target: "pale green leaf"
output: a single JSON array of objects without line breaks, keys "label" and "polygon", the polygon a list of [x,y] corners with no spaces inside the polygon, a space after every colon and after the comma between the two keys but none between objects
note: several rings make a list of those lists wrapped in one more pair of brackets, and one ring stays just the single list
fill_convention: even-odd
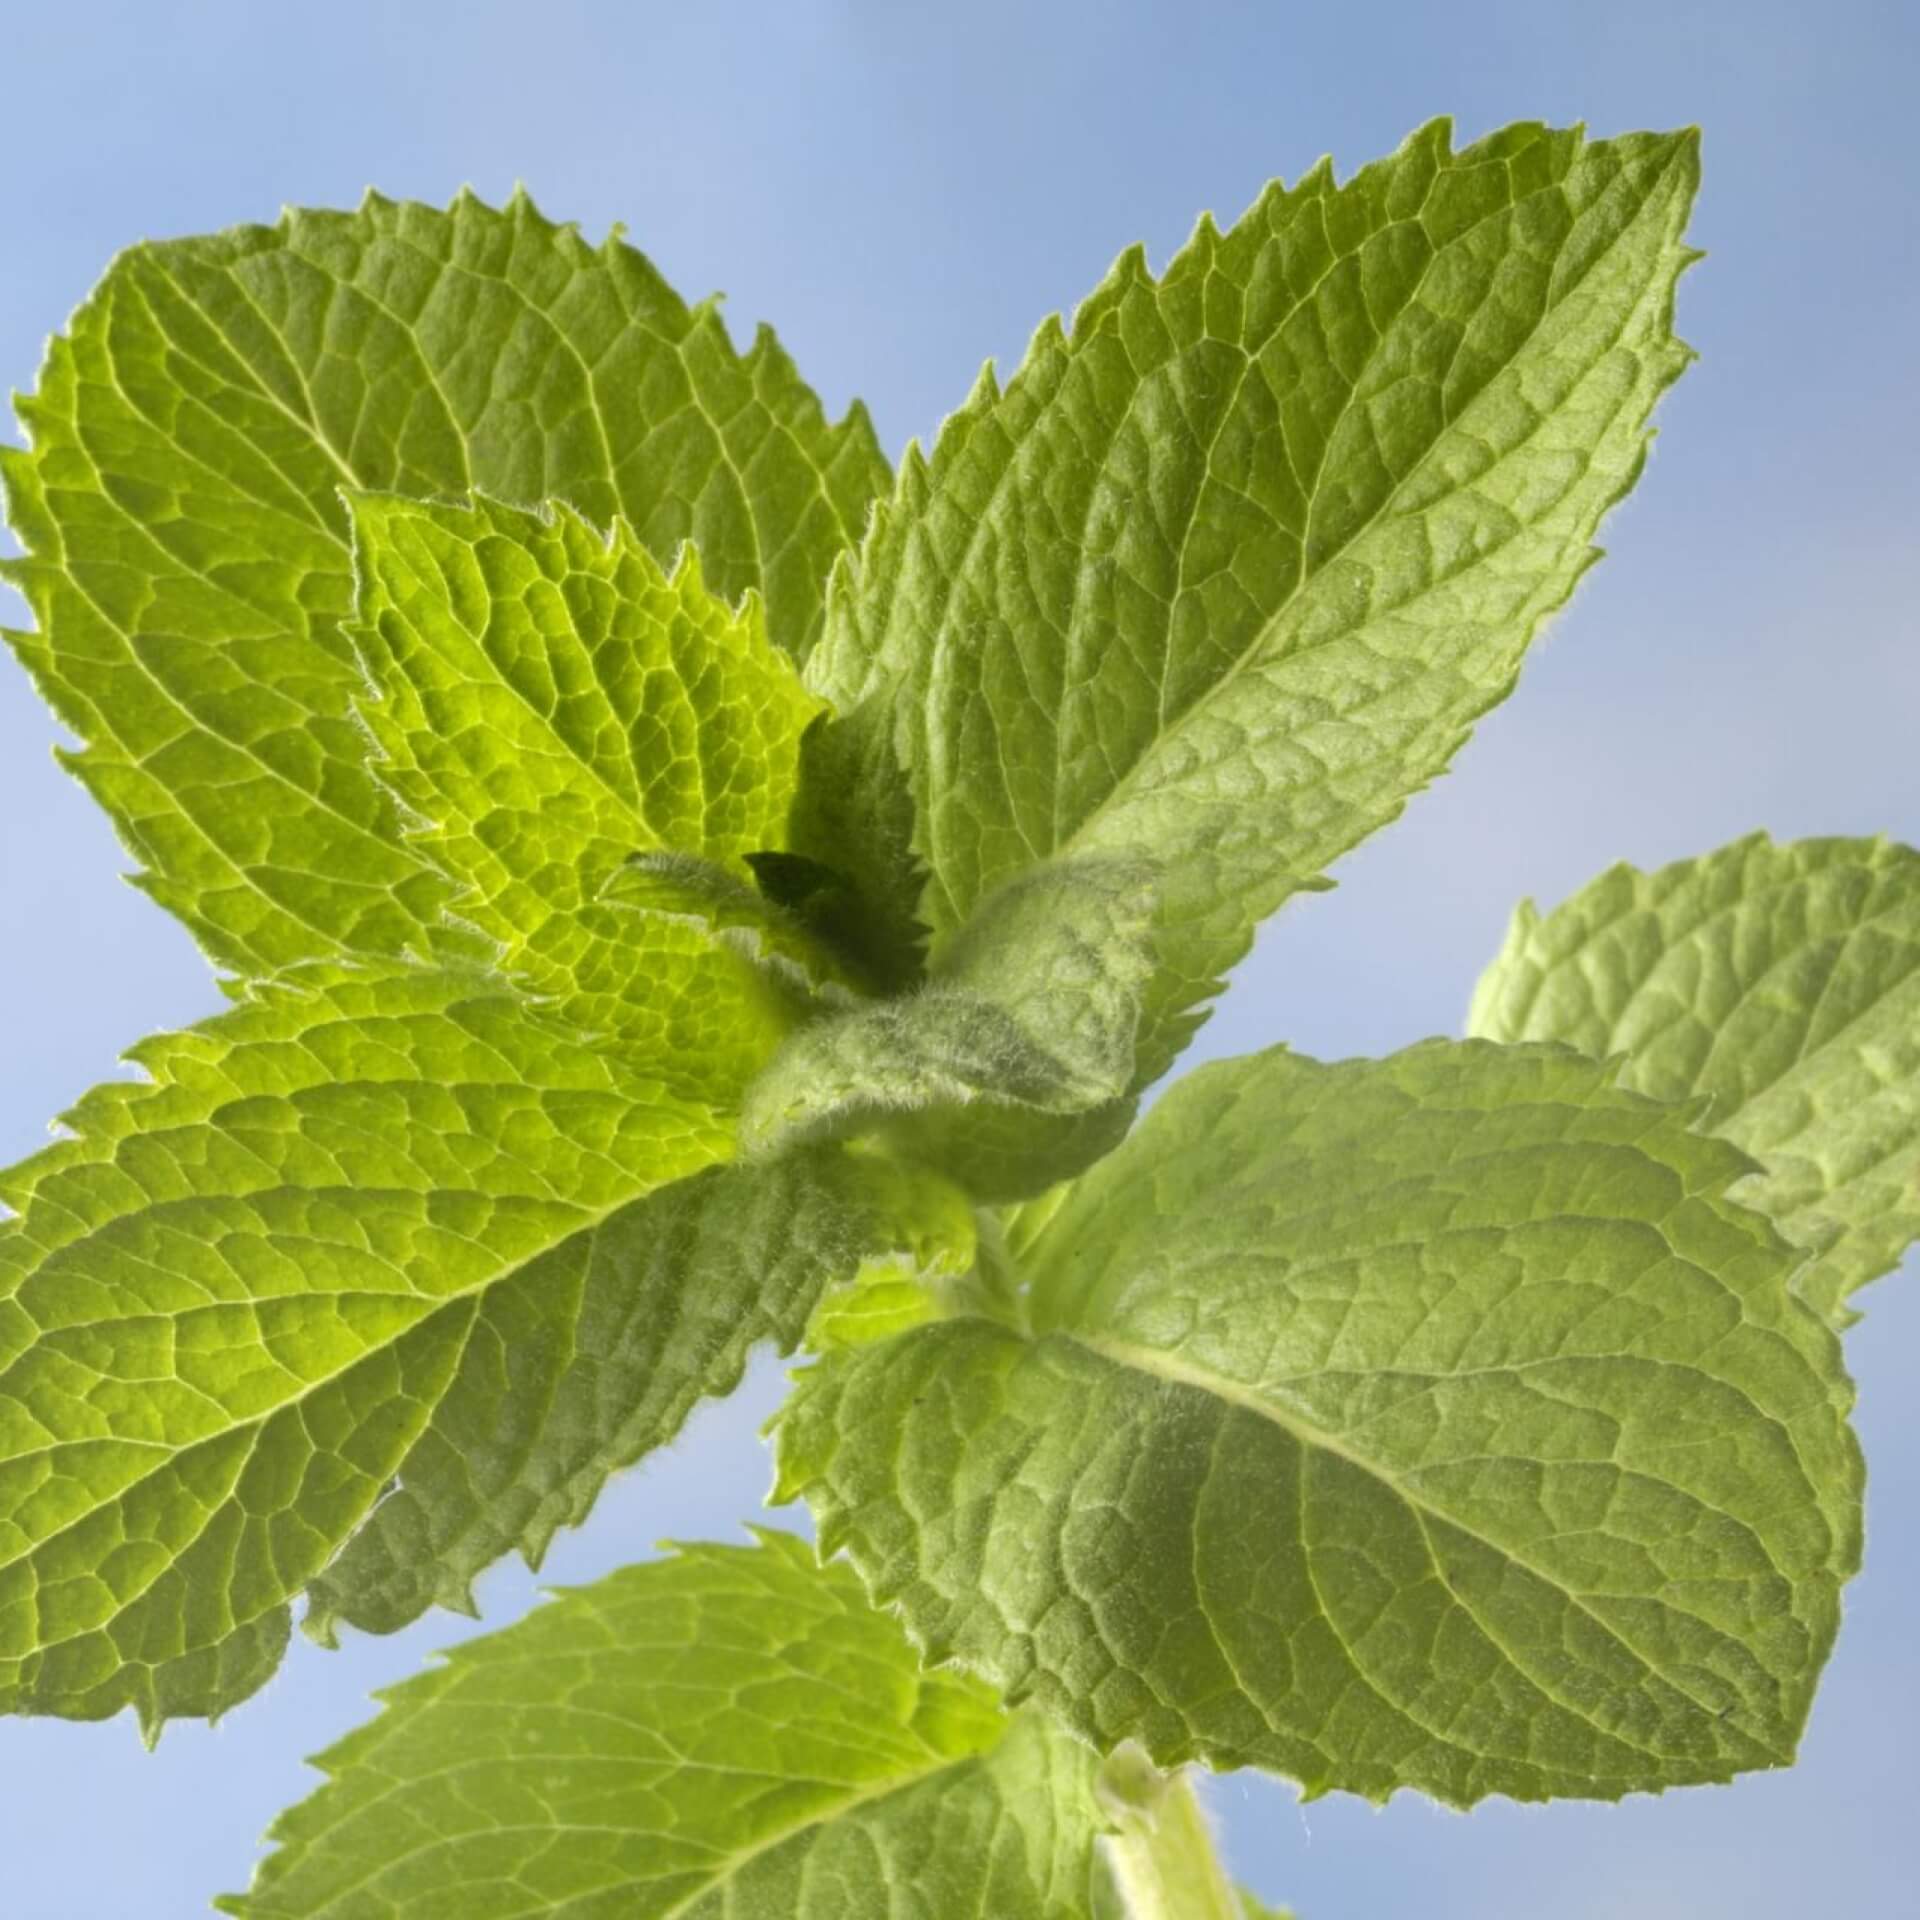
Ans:
[{"label": "pale green leaf", "polygon": [[739,355],[712,304],[689,309],[617,234],[598,248],[544,219],[523,195],[497,211],[464,194],[446,211],[370,196],[355,213],[291,211],[279,223],[126,251],[50,350],[37,393],[19,407],[33,450],[0,449],[9,513],[29,557],[7,569],[32,605],[39,631],[9,637],[59,715],[88,745],[69,763],[110,813],[144,870],[139,879],[223,964],[251,974],[345,949],[390,954],[416,944],[445,900],[441,880],[400,840],[392,804],[369,775],[351,708],[360,683],[343,626],[353,599],[343,486],[453,499],[477,491],[528,504],[557,497],[600,527],[623,518],[659,560],[695,540],[713,591],[730,600],[759,591],[773,640],[802,658],[819,630],[824,577],[834,554],[858,536],[887,469],[862,411],[833,427],[768,331]]},{"label": "pale green leaf", "polygon": [[[657,977],[715,932],[678,899],[649,898],[628,884],[626,904],[665,910],[639,915],[616,910],[605,891],[634,856],[669,855],[683,896],[697,861],[750,888],[749,853],[784,850],[802,731],[824,708],[803,689],[791,660],[770,644],[755,601],[735,613],[707,593],[691,547],[670,576],[622,522],[604,536],[563,505],[530,512],[481,499],[464,508],[356,493],[348,496],[358,586],[354,624],[371,691],[357,706],[378,750],[372,769],[413,823],[406,841],[455,887],[447,911],[484,937],[500,966],[579,1028],[656,1042],[663,1005]],[[702,1007],[714,1039],[725,1016]]]},{"label": "pale green leaf", "polygon": [[1022,1242],[1030,1339],[984,1319],[951,1320],[825,1359],[805,1375],[779,1430],[782,1493],[807,1496],[827,1551],[841,1548],[934,1659],[959,1658],[1020,1699],[1030,1696],[1105,1747],[1136,1738],[1159,1764],[1252,1765],[1378,1798],[1407,1786],[1459,1805],[1490,1795],[1599,1797],[1717,1779],[1791,1759],[1859,1552],[1861,1471],[1837,1340],[1786,1287],[1795,1257],[1762,1217],[1726,1199],[1752,1163],[1688,1126],[1694,1110],[1642,1099],[1571,1049],[1434,1042],[1382,1061],[1327,1065],[1276,1053],[1200,1069],[1183,1083]]},{"label": "pale green leaf", "polygon": [[[749,1092],[741,1138],[748,1151],[775,1152],[792,1142],[883,1130],[895,1147],[965,1178],[991,1161],[1030,1161],[1020,1193],[1051,1185],[1115,1143],[1128,1124],[1141,991],[1149,973],[1155,873],[1145,862],[1087,860],[1041,867],[1012,880],[936,955],[925,984],[901,996],[857,1006],[799,1029]],[[1013,1197],[988,1173],[991,1198]]]},{"label": "pale green leaf", "polygon": [[1135,249],[1075,314],[1070,337],[1049,320],[1004,391],[987,375],[924,460],[914,451],[860,551],[839,563],[809,676],[841,717],[814,740],[802,845],[854,875],[904,940],[917,916],[939,942],[1011,875],[1055,855],[1151,857],[1167,870],[1139,1081],[1163,1071],[1260,919],[1398,810],[1446,765],[1476,718],[1510,690],[1529,641],[1592,561],[1595,527],[1640,471],[1653,404],[1688,361],[1670,323],[1698,157],[1692,133],[1597,140],[1522,124],[1455,153],[1442,122],[1340,186],[1324,163],[1290,190],[1276,184],[1224,235],[1208,219],[1157,280]]},{"label": "pale green leaf", "polygon": [[898,1625],[869,1607],[848,1571],[818,1568],[804,1543],[771,1533],[754,1549],[695,1546],[559,1595],[509,1630],[455,1647],[439,1665],[385,1693],[383,1713],[318,1759],[327,1784],[277,1823],[251,1893],[218,1903],[244,1920],[351,1914],[358,1920],[526,1920],[539,1914],[618,1915],[624,1920],[1088,1920],[1115,1912],[1101,1857],[1094,1756],[1037,1715],[1007,1718],[984,1687],[959,1675],[924,1671]]},{"label": "pale green leaf", "polygon": [[1817,1310],[1845,1324],[1854,1291],[1893,1269],[1920,1233],[1920,853],[1882,840],[1815,839],[1783,846],[1756,834],[1709,855],[1648,874],[1621,864],[1542,918],[1529,902],[1518,909],[1503,952],[1478,984],[1470,1030],[1498,1040],[1557,1039],[1598,1057],[1621,1054],[1620,1083],[1660,1097],[1711,1096],[1705,1124],[1761,1163],[1733,1192],[1816,1256],[1795,1283]]},{"label": "pale green leaf", "polygon": [[462,1604],[471,1573],[511,1546],[536,1557],[555,1527],[580,1518],[607,1472],[671,1436],[698,1395],[730,1388],[754,1339],[793,1343],[826,1280],[855,1271],[896,1177],[834,1153],[746,1171],[727,1170],[743,1076],[724,1050],[679,1049],[651,1074],[533,1011],[492,977],[386,965],[344,971],[316,964],[256,991],[230,1014],[135,1050],[151,1081],[102,1086],[65,1118],[74,1134],[0,1179],[17,1218],[0,1225],[0,1708],[96,1717],[132,1704],[150,1726],[171,1714],[217,1712],[259,1683],[285,1635],[287,1601],[317,1579],[317,1615],[394,1626],[434,1599]]}]

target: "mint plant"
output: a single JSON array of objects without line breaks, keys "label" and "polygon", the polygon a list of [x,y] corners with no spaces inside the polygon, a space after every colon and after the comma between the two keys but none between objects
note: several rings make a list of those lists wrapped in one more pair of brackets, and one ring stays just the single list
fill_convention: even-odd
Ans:
[{"label": "mint plant", "polygon": [[130,1052],[143,1077],[95,1088],[0,1196],[0,1705],[79,1718],[221,1715],[272,1675],[296,1610],[316,1640],[474,1606],[474,1579],[510,1551],[530,1561],[767,1345],[803,1356],[773,1434],[777,1500],[806,1503],[819,1551],[782,1532],[635,1565],[450,1653],[336,1749],[232,1913],[258,1920],[555,1914],[1201,1920],[1266,1911],[1225,1877],[1186,1769],[1267,1767],[1315,1794],[1619,1798],[1790,1762],[1860,1554],[1862,1473],[1837,1330],[1920,1230],[1920,855],[1880,842],[1751,840],[1649,876],[1621,867],[1545,917],[1523,908],[1458,1040],[1329,1064],[1278,1049],[1193,1070],[1142,1113],[1260,923],[1441,773],[1595,556],[1595,530],[1641,469],[1654,405],[1689,359],[1671,324],[1698,155],[1691,133],[1599,140],[1524,124],[1457,151],[1441,122],[1341,185],[1324,165],[1151,273],[1138,251],[890,474],[864,411],[832,424],[769,332],[744,353],[616,236],[596,249],[531,206],[365,204],[124,253],[53,348],[0,467],[35,629],[7,638],[81,749],[64,757],[221,973],[231,1010]]}]

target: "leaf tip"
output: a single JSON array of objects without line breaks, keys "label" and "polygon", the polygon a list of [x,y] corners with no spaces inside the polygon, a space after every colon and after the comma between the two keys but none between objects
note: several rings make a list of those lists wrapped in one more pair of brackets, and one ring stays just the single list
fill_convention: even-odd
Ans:
[{"label": "leaf tip", "polygon": [[[1402,143],[1399,155],[1410,155],[1424,151],[1430,153],[1435,160],[1444,163],[1455,155],[1456,122],[1452,114],[1441,114],[1432,117],[1415,128]],[[1520,127],[1535,126],[1539,123],[1520,123]],[[1510,133],[1520,129],[1511,127],[1505,130]]]},{"label": "leaf tip", "polygon": [[1002,392],[995,360],[988,358],[982,365],[959,411],[962,415],[989,410],[998,403]]},{"label": "leaf tip", "polygon": [[330,1606],[316,1598],[311,1598],[300,1623],[302,1633],[312,1644],[331,1651],[338,1649],[339,1639],[337,1627],[338,1615]]},{"label": "leaf tip", "polygon": [[[1337,184],[1334,158],[1330,152],[1320,154],[1299,178],[1296,189],[1300,194],[1321,195],[1333,191]],[[1284,197],[1286,190],[1283,182],[1274,179],[1265,190],[1255,205],[1264,205],[1271,200]]]},{"label": "leaf tip", "polygon": [[1023,363],[1023,368],[1050,357],[1068,351],[1068,333],[1063,316],[1057,311],[1046,315],[1034,330]]},{"label": "leaf tip", "polygon": [[[471,1582],[464,1579],[450,1579],[436,1590],[435,1600],[444,1610],[466,1619],[479,1620],[482,1616]],[[538,1573],[543,1555],[532,1543],[523,1543],[521,1557],[530,1570]]]}]

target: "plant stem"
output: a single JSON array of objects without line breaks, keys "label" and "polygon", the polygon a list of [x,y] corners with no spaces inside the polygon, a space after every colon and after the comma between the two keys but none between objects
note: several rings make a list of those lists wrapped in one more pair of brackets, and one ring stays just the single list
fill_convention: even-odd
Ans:
[{"label": "plant stem", "polygon": [[1102,1786],[1118,1825],[1107,1840],[1108,1856],[1130,1920],[1243,1920],[1244,1910],[1224,1870],[1199,1799],[1185,1774],[1163,1775],[1138,1752],[1123,1749],[1109,1759]]}]

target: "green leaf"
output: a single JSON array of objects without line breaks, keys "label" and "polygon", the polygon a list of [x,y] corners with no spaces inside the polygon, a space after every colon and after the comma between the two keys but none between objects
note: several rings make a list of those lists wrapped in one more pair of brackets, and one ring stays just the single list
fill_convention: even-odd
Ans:
[{"label": "green leaf", "polygon": [[877,1164],[895,1167],[903,1186],[888,1215],[896,1224],[889,1243],[880,1235],[869,1236],[873,1248],[849,1284],[827,1291],[805,1330],[803,1345],[816,1354],[883,1341],[912,1328],[958,1314],[979,1314],[1018,1327],[1023,1321],[1014,1273],[1001,1248],[1003,1235],[994,1214],[977,1210],[948,1178],[882,1157]]},{"label": "green leaf", "polygon": [[1296,1920],[1291,1910],[1278,1908],[1267,1905],[1248,1889],[1237,1889],[1239,1898],[1246,1920]]},{"label": "green leaf", "polygon": [[512,1550],[537,1568],[555,1531],[583,1523],[609,1475],[673,1440],[699,1400],[731,1393],[755,1347],[791,1352],[837,1282],[885,1270],[907,1287],[951,1255],[944,1236],[971,1231],[964,1202],[946,1183],[868,1157],[815,1148],[761,1166],[719,1165],[633,1202],[603,1224],[582,1257],[536,1261],[483,1296],[458,1370],[397,1473],[397,1483],[309,1587],[303,1630],[330,1645],[341,1621],[370,1632],[393,1632],[435,1605],[474,1615],[473,1578]]},{"label": "green leaf", "polygon": [[841,717],[815,739],[802,847],[852,873],[905,941],[917,918],[942,939],[1012,875],[1048,857],[1094,853],[1162,862],[1157,975],[1142,1036],[1139,1084],[1164,1070],[1263,917],[1382,823],[1445,767],[1475,719],[1509,692],[1530,639],[1592,561],[1595,527],[1640,471],[1652,406],[1690,358],[1670,327],[1675,281],[1692,256],[1680,238],[1698,175],[1693,133],[1597,140],[1522,124],[1455,153],[1441,121],[1341,186],[1324,163],[1290,190],[1276,184],[1224,235],[1207,219],[1158,280],[1132,250],[1063,329],[1049,320],[1004,391],[988,372],[926,459],[913,451],[858,555],[839,562],[809,677]]},{"label": "green leaf", "polygon": [[671,1436],[697,1396],[730,1388],[753,1341],[794,1342],[824,1285],[890,1239],[897,1174],[832,1153],[746,1171],[716,1165],[730,1156],[742,1079],[723,1051],[680,1050],[653,1073],[592,1047],[485,976],[393,966],[343,970],[317,964],[259,990],[228,1015],[134,1051],[151,1082],[102,1086],[65,1119],[74,1134],[0,1179],[0,1195],[19,1215],[0,1226],[0,1708],[99,1718],[132,1704],[150,1728],[174,1714],[219,1712],[266,1677],[286,1633],[287,1601],[311,1583],[320,1633],[336,1618],[393,1627],[436,1600],[463,1605],[470,1575],[513,1545],[535,1559],[556,1526],[580,1519],[608,1472]]},{"label": "green leaf", "polygon": [[[598,889],[597,905],[635,914],[663,916],[695,926],[706,942],[741,956],[780,986],[798,1016],[832,1004],[856,1000],[872,984],[843,953],[823,941],[804,917],[721,866],[679,853],[634,854]],[[621,933],[624,943],[644,940],[631,920]]]},{"label": "green leaf", "polygon": [[1107,1748],[1136,1738],[1158,1764],[1254,1765],[1378,1799],[1407,1786],[1459,1805],[1490,1795],[1603,1797],[1709,1780],[1790,1760],[1859,1555],[1861,1470],[1837,1340],[1786,1287],[1794,1256],[1763,1218],[1726,1198],[1752,1163],[1687,1125],[1694,1109],[1646,1101],[1570,1049],[1433,1042],[1385,1060],[1324,1065],[1275,1052],[1194,1072],[1021,1243],[1031,1339],[983,1319],[951,1320],[825,1359],[804,1376],[779,1428],[780,1494],[808,1498],[825,1552],[845,1548],[878,1601],[896,1606],[931,1660],[958,1659]]},{"label": "green leaf", "polygon": [[788,1920],[1081,1920],[1115,1911],[1100,1855],[1094,1756],[1034,1714],[1008,1719],[985,1688],[959,1675],[924,1671],[897,1625],[868,1606],[849,1572],[815,1567],[808,1546],[768,1533],[754,1549],[694,1546],[561,1594],[509,1630],[455,1647],[438,1666],[384,1694],[383,1714],[319,1758],[327,1784],[278,1821],[252,1891],[217,1903],[243,1920],[290,1920],[350,1912],[370,1920],[494,1920],[561,1912],[681,1920],[761,1915]]},{"label": "green leaf", "polygon": [[1920,853],[1882,840],[1819,839],[1780,846],[1758,833],[1708,855],[1647,874],[1620,864],[1543,918],[1529,902],[1518,909],[1502,954],[1479,982],[1470,1028],[1495,1040],[1559,1039],[1597,1057],[1621,1054],[1620,1083],[1661,1098],[1710,1097],[1706,1124],[1761,1163],[1733,1195],[1770,1216],[1791,1241],[1816,1253],[1795,1284],[1816,1310],[1844,1325],[1856,1317],[1846,1304],[1856,1289],[1892,1270],[1920,1233]]},{"label": "green leaf", "polygon": [[[824,708],[803,689],[792,662],[771,645],[753,601],[736,614],[707,594],[691,547],[670,576],[622,522],[604,536],[563,506],[528,512],[479,499],[467,509],[357,493],[349,496],[358,591],[355,628],[372,693],[357,706],[379,751],[373,772],[417,824],[406,839],[455,888],[447,911],[482,935],[501,966],[578,1027],[657,1045],[664,1007],[659,976],[712,941],[715,911],[657,897],[629,882],[621,899],[650,913],[621,912],[604,895],[634,855],[670,854],[677,880],[702,861],[750,890],[749,853],[783,849],[795,791],[800,735]],[[700,1007],[712,1042],[735,1023]]]},{"label": "green leaf", "polygon": [[50,350],[37,393],[19,406],[33,451],[0,450],[9,513],[29,557],[6,570],[32,605],[39,631],[8,637],[63,721],[88,743],[68,763],[107,809],[144,870],[140,884],[187,923],[215,961],[249,975],[346,950],[392,955],[416,945],[444,902],[444,886],[401,839],[392,804],[369,774],[352,710],[360,679],[343,627],[353,599],[343,486],[445,498],[562,499],[597,526],[624,519],[659,560],[695,540],[712,590],[730,600],[759,591],[773,641],[803,658],[819,629],[824,576],[835,553],[858,535],[887,470],[863,411],[832,427],[768,331],[740,356],[712,304],[689,309],[617,234],[595,249],[520,196],[498,212],[464,193],[447,212],[370,196],[355,213],[290,212],[279,223],[126,251]]},{"label": "green leaf", "polygon": [[[860,1005],[796,1031],[755,1084],[743,1114],[742,1141],[748,1151],[773,1152],[794,1142],[883,1130],[896,1148],[964,1177],[995,1159],[1030,1159],[1028,1192],[1054,1183],[1115,1143],[1128,1124],[1140,995],[1152,964],[1149,941],[1156,875],[1144,861],[1086,860],[1035,869],[1010,881],[937,956],[925,985],[900,997]],[[997,1200],[1005,1180],[985,1175]]]},{"label": "green leaf", "polygon": [[377,775],[423,823],[415,843],[464,887],[456,908],[505,945],[527,940],[556,899],[577,906],[636,852],[670,849],[733,867],[747,879],[746,854],[782,848],[795,791],[800,736],[825,705],[806,692],[790,659],[769,642],[757,600],[734,612],[707,592],[695,550],[685,547],[670,575],[622,521],[602,533],[561,503],[526,511],[481,498],[457,507],[358,492],[348,495],[357,579],[356,632],[374,697],[362,707],[381,752]]}]

